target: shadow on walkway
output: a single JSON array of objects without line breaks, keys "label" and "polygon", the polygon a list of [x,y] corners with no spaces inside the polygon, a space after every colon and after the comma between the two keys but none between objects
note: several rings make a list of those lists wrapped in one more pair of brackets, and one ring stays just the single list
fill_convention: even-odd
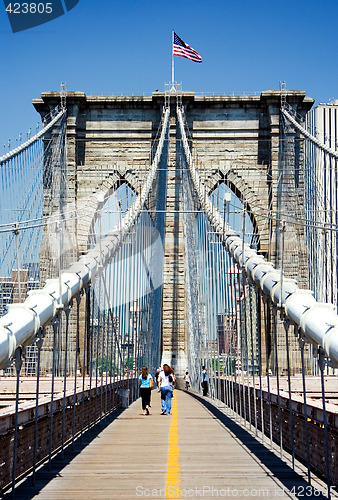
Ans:
[{"label": "shadow on walkway", "polygon": [[196,393],[188,391],[188,394],[192,396],[208,409],[217,419],[248,449],[267,470],[282,483],[286,490],[292,492],[297,499],[304,500],[327,499],[326,490],[318,490],[307,482],[301,475],[296,472],[277,456],[260,442],[245,429],[217,408],[213,403]]},{"label": "shadow on walkway", "polygon": [[103,431],[102,430],[112,423],[115,419],[119,417],[124,410],[122,409],[115,409],[110,415],[105,418],[103,417],[101,421],[93,426],[80,437],[74,441],[74,446],[68,445],[64,450],[64,456],[62,457],[60,452],[53,457],[50,464],[48,462],[43,465],[37,470],[34,485],[32,474],[28,476],[15,488],[15,492],[9,491],[1,497],[4,500],[29,500],[35,496],[54,478],[59,476],[62,469],[66,466]]}]

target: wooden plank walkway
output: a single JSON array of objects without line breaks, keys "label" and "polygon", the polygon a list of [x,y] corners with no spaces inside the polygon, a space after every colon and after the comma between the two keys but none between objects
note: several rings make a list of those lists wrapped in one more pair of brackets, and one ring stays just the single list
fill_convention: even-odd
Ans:
[{"label": "wooden plank walkway", "polygon": [[[36,485],[32,486],[29,479],[17,489],[15,498],[21,500],[34,498],[38,500],[71,499],[92,500],[98,498],[102,500],[148,498],[197,498],[212,499],[221,497],[232,498],[325,498],[321,495],[304,495],[306,481],[221,411],[205,398],[193,396],[182,391],[175,391],[172,416],[160,415],[160,397],[155,389],[152,393],[152,415],[142,416],[140,400],[136,401],[127,409],[121,412],[105,427],[87,437],[85,444],[76,443],[75,455],[68,455],[65,461],[53,460],[52,469],[42,468],[38,473]],[[298,495],[289,493],[293,487]]]}]

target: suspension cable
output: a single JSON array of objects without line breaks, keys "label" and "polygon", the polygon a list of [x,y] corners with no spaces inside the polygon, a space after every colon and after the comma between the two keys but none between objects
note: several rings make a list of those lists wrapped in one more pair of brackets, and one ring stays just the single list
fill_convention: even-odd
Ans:
[{"label": "suspension cable", "polygon": [[293,124],[295,128],[300,131],[300,133],[310,140],[312,142],[318,147],[322,150],[327,153],[331,156],[337,159],[338,159],[338,152],[330,148],[324,144],[312,135],[297,122],[286,109],[287,108],[283,107],[281,109],[282,114]]},{"label": "suspension cable", "polygon": [[322,347],[326,357],[330,358],[334,365],[338,366],[338,317],[332,304],[320,303],[315,300],[312,291],[299,289],[294,280],[281,277],[281,271],[275,269],[273,265],[266,260],[247,244],[243,245],[242,239],[224,222],[220,212],[212,203],[196,169],[189,146],[184,123],[184,110],[177,106],[177,113],[186,159],[199,200],[210,222],[226,248],[231,255],[247,274],[252,281],[260,288],[265,296],[271,299],[274,304],[282,309],[290,320],[301,328],[307,338],[313,343]]},{"label": "suspension cable", "polygon": [[38,331],[40,327],[49,322],[58,314],[58,308],[66,306],[74,296],[80,292],[98,272],[101,266],[107,265],[119,249],[135,223],[141,211],[153,184],[161,157],[168,126],[170,111],[169,107],[164,110],[162,129],[157,149],[147,176],[139,194],[118,225],[113,228],[103,240],[85,255],[81,257],[77,263],[71,265],[69,269],[61,274],[60,278],[49,280],[43,289],[32,291],[24,303],[20,304],[12,304],[8,306],[9,312],[0,319],[0,368],[4,368],[15,353],[17,346],[29,344]]},{"label": "suspension cable", "polygon": [[37,141],[57,123],[61,117],[65,116],[66,112],[66,108],[62,108],[52,120],[39,132],[31,138],[18,147],[0,157],[0,165],[10,160],[18,155],[25,150],[31,145]]}]

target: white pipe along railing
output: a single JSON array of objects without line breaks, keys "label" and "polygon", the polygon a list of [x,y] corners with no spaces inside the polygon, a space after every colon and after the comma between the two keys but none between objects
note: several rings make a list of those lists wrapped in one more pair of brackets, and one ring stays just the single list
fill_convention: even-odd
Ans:
[{"label": "white pipe along railing", "polygon": [[335,306],[327,303],[320,303],[315,300],[312,291],[300,289],[294,280],[283,277],[280,271],[275,269],[273,265],[266,260],[247,244],[243,245],[243,241],[224,221],[220,213],[211,201],[195,167],[185,131],[183,110],[178,107],[177,112],[183,144],[187,162],[195,188],[198,194],[200,202],[210,222],[224,244],[227,250],[237,263],[245,270],[247,275],[261,290],[265,296],[270,298],[272,303],[284,310],[286,317],[294,324],[298,326],[308,342],[323,348],[325,356],[330,358],[333,366],[338,366],[338,316],[335,311]]},{"label": "white pipe along railing", "polygon": [[164,114],[161,134],[156,152],[145,182],[138,196],[119,224],[98,244],[77,262],[71,265],[69,269],[61,274],[61,278],[47,280],[44,288],[30,292],[28,297],[22,304],[9,304],[7,314],[0,318],[0,369],[5,368],[19,346],[25,346],[30,344],[36,335],[40,327],[51,323],[59,310],[65,308],[71,300],[75,296],[84,288],[97,273],[101,267],[106,265],[114,256],[134,224],[146,200],[154,180],[162,152],[169,119],[170,111],[168,107]]}]

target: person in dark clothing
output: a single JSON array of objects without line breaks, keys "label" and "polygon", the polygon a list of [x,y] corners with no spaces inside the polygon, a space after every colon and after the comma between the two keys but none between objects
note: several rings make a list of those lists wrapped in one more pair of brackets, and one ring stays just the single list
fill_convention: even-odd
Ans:
[{"label": "person in dark clothing", "polygon": [[202,382],[203,396],[207,396],[208,394],[208,374],[206,368],[206,366],[203,366],[202,369]]},{"label": "person in dark clothing", "polygon": [[153,380],[152,376],[149,372],[147,366],[143,366],[142,368],[142,372],[139,378],[140,391],[140,395],[142,400],[142,403],[143,415],[149,415],[150,413],[149,411],[151,395],[151,390],[153,386]]}]

